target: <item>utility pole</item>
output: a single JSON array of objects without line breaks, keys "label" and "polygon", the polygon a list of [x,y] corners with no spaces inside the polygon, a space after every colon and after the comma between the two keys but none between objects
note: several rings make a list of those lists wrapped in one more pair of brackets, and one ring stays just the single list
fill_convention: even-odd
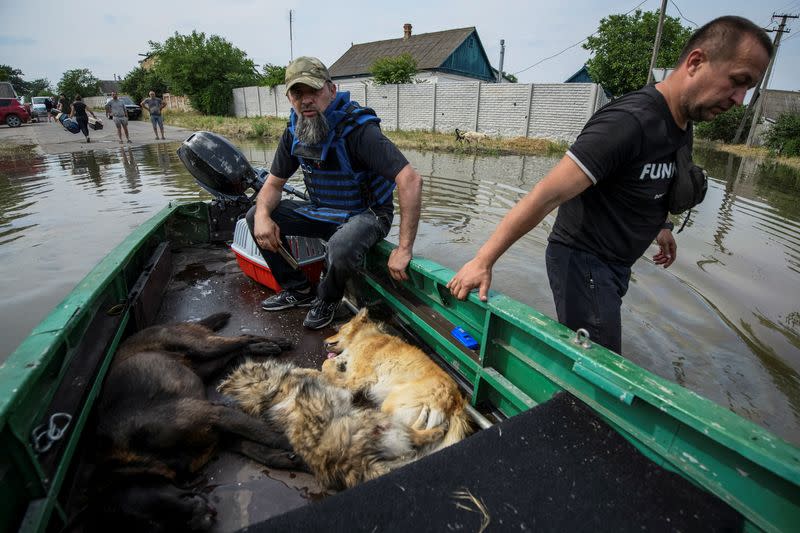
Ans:
[{"label": "utility pole", "polygon": [[293,46],[292,25],[292,18],[293,12],[290,8],[289,13],[289,20],[290,42],[290,62],[293,61]]},{"label": "utility pole", "polygon": [[656,67],[656,63],[661,41],[666,8],[667,0],[662,0],[654,45],[653,51],[647,77],[647,86],[653,82],[653,71]]},{"label": "utility pole", "polygon": [[503,70],[504,56],[505,48],[504,39],[500,39],[500,51],[499,66],[497,78],[497,83],[502,83],[503,74]]},{"label": "utility pole", "polygon": [[778,54],[779,47],[782,35],[790,31],[786,28],[786,20],[789,18],[798,18],[798,15],[791,15],[783,14],[781,15],[773,14],[772,19],[781,18],[781,22],[776,30],[768,30],[775,31],[776,35],[773,44],[774,48],[772,57],[770,61],[761,85],[763,88],[763,94],[756,100],[750,129],[745,146],[751,146],[753,142],[757,125],[763,109],[763,104],[766,98],[766,91],[768,87],[769,79]]}]

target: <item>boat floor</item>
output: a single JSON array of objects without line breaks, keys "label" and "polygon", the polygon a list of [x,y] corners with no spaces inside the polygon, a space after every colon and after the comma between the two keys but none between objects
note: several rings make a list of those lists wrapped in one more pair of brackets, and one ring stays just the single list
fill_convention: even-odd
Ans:
[{"label": "boat floor", "polygon": [[[242,272],[229,248],[216,245],[201,245],[172,251],[172,274],[155,321],[159,324],[198,319],[219,312],[231,312],[231,318],[219,334],[226,335],[249,334],[289,338],[294,347],[281,355],[282,359],[291,361],[299,366],[319,368],[326,357],[322,339],[334,333],[333,326],[314,332],[301,326],[308,309],[293,309],[276,312],[267,312],[261,309],[260,302],[274,292],[249,279]],[[218,510],[217,521],[212,531],[220,533],[234,531],[322,498],[326,493],[310,474],[271,469],[231,452],[222,450],[207,466],[202,474],[210,490],[208,494],[210,502]],[[212,384],[207,390],[211,401],[221,399]],[[340,323],[348,318],[346,310],[342,309],[336,317]]]},{"label": "boat floor", "polygon": [[[210,501],[219,511],[212,532],[251,531],[306,531],[329,530],[370,531],[471,531],[525,529],[552,530],[717,530],[741,528],[741,516],[721,501],[647,459],[615,431],[569,394],[559,394],[553,399],[444,450],[354,489],[330,496],[309,474],[270,469],[230,452],[221,451],[203,471]],[[288,337],[295,347],[283,356],[301,366],[319,368],[325,357],[323,338],[333,333],[333,327],[314,332],[301,327],[306,308],[267,314],[258,303],[273,292],[244,276],[227,247],[206,245],[176,250],[172,252],[172,274],[155,322],[160,323],[198,319],[223,310],[233,315],[221,334],[235,335],[241,333]],[[346,320],[348,312],[342,308],[334,324]],[[211,385],[208,392],[212,399],[221,399]]]}]

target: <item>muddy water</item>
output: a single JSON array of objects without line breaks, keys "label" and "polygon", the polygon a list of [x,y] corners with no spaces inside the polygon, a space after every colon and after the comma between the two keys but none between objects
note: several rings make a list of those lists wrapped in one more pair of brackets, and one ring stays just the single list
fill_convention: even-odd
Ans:
[{"label": "muddy water", "polygon": [[[654,247],[634,266],[630,289],[623,303],[623,355],[658,375],[682,384],[764,426],[796,444],[800,444],[800,173],[789,168],[712,151],[698,151],[695,158],[708,169],[712,179],[707,197],[678,238],[678,259],[668,270],[656,267],[650,260]],[[170,200],[207,198],[177,160],[175,142],[133,148],[40,157],[32,163],[0,162],[0,360],[4,359],[29,332],[113,246]],[[543,157],[468,157],[407,151],[406,155],[425,177],[423,211],[414,252],[455,270],[471,257],[511,206],[548,172],[558,159]],[[555,317],[544,264],[545,241],[554,219],[554,214],[513,246],[495,266],[493,287]],[[253,144],[243,146],[252,163],[262,166],[274,156],[271,148]],[[396,226],[389,239],[396,240]]]}]

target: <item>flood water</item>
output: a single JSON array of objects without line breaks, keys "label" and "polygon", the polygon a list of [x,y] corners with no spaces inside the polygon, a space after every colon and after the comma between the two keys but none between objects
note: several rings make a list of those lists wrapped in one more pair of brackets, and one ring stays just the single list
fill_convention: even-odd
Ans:
[{"label": "flood water", "polygon": [[[657,267],[650,260],[655,246],[634,266],[630,289],[623,302],[623,355],[650,371],[692,389],[800,446],[800,173],[789,168],[712,151],[696,151],[695,159],[709,171],[711,180],[706,200],[693,214],[685,230],[677,236],[678,258],[668,270]],[[175,142],[135,147],[39,157],[32,163],[0,162],[0,362],[4,359],[97,262],[134,229],[172,200],[208,198],[178,161]],[[406,151],[407,157],[424,177],[423,210],[414,253],[456,270],[476,252],[508,209],[555,165],[557,157],[476,157]],[[544,262],[546,239],[554,219],[554,213],[506,252],[494,269],[493,287],[555,318]],[[270,147],[242,143],[243,150],[253,164],[266,167],[274,153]],[[396,242],[397,225],[388,238]]]}]

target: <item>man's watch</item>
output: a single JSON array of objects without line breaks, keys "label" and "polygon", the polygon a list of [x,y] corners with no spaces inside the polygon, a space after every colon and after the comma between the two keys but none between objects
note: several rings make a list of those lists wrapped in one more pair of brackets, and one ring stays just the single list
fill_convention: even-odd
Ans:
[{"label": "man's watch", "polygon": [[674,229],[674,223],[668,220],[667,221],[666,220],[662,226],[662,229],[667,229],[671,231],[675,230]]}]

